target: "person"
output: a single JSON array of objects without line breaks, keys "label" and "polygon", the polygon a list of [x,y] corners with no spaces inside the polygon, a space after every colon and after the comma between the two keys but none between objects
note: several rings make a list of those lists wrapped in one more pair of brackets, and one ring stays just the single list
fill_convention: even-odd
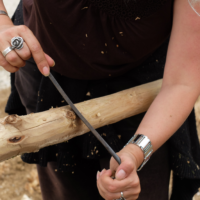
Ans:
[{"label": "person", "polygon": [[[74,103],[110,94],[131,87],[152,81],[163,77],[162,89],[151,105],[147,112],[98,129],[100,133],[118,154],[122,161],[119,166],[108,154],[97,141],[91,133],[87,134],[64,143],[44,148],[37,153],[23,154],[22,158],[26,163],[37,163],[43,199],[59,200],[70,199],[76,200],[85,199],[103,199],[150,200],[154,199],[167,200],[170,172],[173,168],[174,176],[174,181],[171,199],[190,200],[200,186],[199,155],[199,144],[195,126],[195,120],[193,107],[200,93],[200,80],[199,76],[200,64],[199,54],[200,44],[200,34],[199,17],[191,8],[187,0],[123,1],[118,0],[114,1],[108,0],[59,1],[51,0],[47,3],[43,0],[38,1],[28,0],[21,1],[13,17],[13,23],[8,17],[2,0],[0,0],[0,52],[0,64],[11,73],[12,92],[5,110],[9,113],[21,114],[44,111],[52,107],[67,105],[65,103],[48,78],[50,67],[53,74]],[[131,141],[136,143],[125,145],[134,134],[139,138],[143,137],[148,143],[149,147],[155,153],[141,170],[136,172],[147,160],[144,156],[145,151],[139,148],[137,138]],[[13,48],[12,38],[17,43],[24,41],[22,49]],[[115,180],[111,177],[115,171]],[[97,171],[97,181],[95,176]]]}]

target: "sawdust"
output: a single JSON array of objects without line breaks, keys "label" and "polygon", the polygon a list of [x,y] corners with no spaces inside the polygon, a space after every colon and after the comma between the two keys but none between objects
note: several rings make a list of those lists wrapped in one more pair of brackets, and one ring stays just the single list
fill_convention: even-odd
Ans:
[{"label": "sawdust", "polygon": [[41,200],[41,194],[36,166],[34,165],[30,165],[23,162],[22,161],[20,157],[19,156],[17,157],[0,163],[0,200],[21,200],[23,199],[25,195],[33,200]]},{"label": "sawdust", "polygon": [[[42,200],[37,171],[35,165],[30,165],[23,162],[22,161],[19,156],[14,158],[0,163],[0,200]],[[7,115],[4,111],[7,100],[10,93],[10,87],[4,88],[2,91],[1,87],[1,83],[0,85],[1,92],[0,95],[0,118],[4,117]],[[199,98],[195,105],[196,117],[197,128],[199,135],[199,140],[200,138],[200,98]],[[194,198],[193,200],[200,200],[200,192],[198,192]],[[172,187],[171,183],[170,185],[170,189]],[[2,85],[6,85],[8,83],[6,83]],[[0,67],[0,71],[2,70]]]}]

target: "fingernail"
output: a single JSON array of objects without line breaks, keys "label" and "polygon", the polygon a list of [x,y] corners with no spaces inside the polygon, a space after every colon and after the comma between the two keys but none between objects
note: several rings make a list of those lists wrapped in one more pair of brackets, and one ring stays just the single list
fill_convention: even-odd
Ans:
[{"label": "fingernail", "polygon": [[45,76],[49,76],[50,71],[48,67],[45,66],[43,69],[43,73]]},{"label": "fingernail", "polygon": [[100,174],[100,177],[102,175],[105,170],[106,169],[103,169]]},{"label": "fingernail", "polygon": [[116,178],[120,180],[124,179],[126,176],[126,175],[125,171],[121,169],[116,175]]},{"label": "fingernail", "polygon": [[100,174],[100,173],[101,172],[97,171],[97,177],[96,177],[98,181]]},{"label": "fingernail", "polygon": [[54,63],[52,67],[56,66],[55,65],[55,60]]}]

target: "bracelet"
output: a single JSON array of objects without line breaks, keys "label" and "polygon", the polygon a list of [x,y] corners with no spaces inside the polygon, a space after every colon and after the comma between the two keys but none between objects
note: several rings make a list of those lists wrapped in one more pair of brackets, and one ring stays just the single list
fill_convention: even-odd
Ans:
[{"label": "bracelet", "polygon": [[129,141],[126,145],[130,144],[134,144],[138,146],[143,151],[144,155],[144,160],[143,162],[137,170],[138,171],[140,171],[143,167],[148,161],[153,153],[153,148],[151,144],[151,142],[148,137],[140,134],[135,134]]},{"label": "bracelet", "polygon": [[0,15],[7,15],[8,16],[7,12],[6,12],[2,10],[0,10]]}]

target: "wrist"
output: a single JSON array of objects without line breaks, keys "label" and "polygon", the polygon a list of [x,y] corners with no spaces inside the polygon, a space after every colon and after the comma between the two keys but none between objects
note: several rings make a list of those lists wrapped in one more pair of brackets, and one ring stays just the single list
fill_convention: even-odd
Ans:
[{"label": "wrist", "polygon": [[0,25],[13,25],[12,21],[8,15],[7,11],[5,9],[0,7]]},{"label": "wrist", "polygon": [[13,24],[12,20],[8,17],[10,16],[4,15],[0,15],[0,26],[10,25],[14,25]]},{"label": "wrist", "polygon": [[153,148],[151,144],[151,142],[147,136],[140,134],[135,134],[128,142],[127,144],[131,144],[135,145],[140,148],[143,153],[144,157],[142,164],[137,169],[137,171],[140,171],[146,163],[147,163],[151,156],[153,152]]},{"label": "wrist", "polygon": [[133,157],[134,161],[135,159],[137,169],[140,167],[144,160],[144,154],[142,150],[137,145],[131,144],[127,144],[129,145],[125,145],[127,146],[123,148],[127,149],[128,153],[129,151]]}]

